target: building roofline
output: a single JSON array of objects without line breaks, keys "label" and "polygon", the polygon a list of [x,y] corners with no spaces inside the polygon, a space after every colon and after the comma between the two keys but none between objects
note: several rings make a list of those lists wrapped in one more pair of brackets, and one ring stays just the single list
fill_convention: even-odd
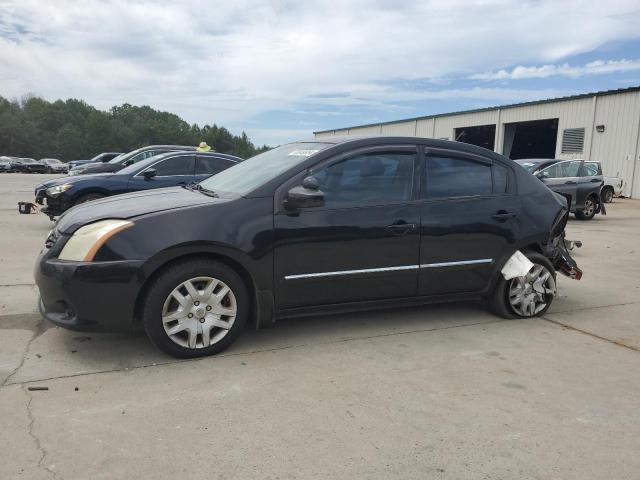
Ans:
[{"label": "building roofline", "polygon": [[436,114],[408,118],[395,120],[350,126],[338,128],[315,131],[312,133],[317,134],[332,132],[357,128],[361,128],[393,124],[451,116],[458,115],[485,112],[496,110],[543,104],[571,100],[610,95],[640,91],[640,86],[634,86],[625,88],[592,92],[561,97],[510,104],[479,108],[475,109]]}]

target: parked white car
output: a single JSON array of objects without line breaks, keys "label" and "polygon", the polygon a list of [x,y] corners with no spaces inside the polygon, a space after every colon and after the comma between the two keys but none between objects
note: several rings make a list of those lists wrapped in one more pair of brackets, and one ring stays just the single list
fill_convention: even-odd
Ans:
[{"label": "parked white car", "polygon": [[[600,192],[601,200],[605,203],[612,203],[613,198],[621,195],[623,186],[623,180],[618,177],[603,176],[604,182]],[[602,172],[600,162],[593,162],[585,162],[585,167],[587,168],[591,167],[595,171]]]}]

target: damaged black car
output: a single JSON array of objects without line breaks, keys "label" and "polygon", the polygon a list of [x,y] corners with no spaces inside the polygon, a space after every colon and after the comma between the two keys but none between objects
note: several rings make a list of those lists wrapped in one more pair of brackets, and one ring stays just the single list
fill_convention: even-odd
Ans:
[{"label": "damaged black car", "polygon": [[286,317],[483,298],[494,313],[505,318],[529,317],[545,314],[556,294],[556,271],[578,280],[582,274],[564,246],[564,229],[569,211],[565,198],[553,192],[516,163],[496,153],[468,144],[410,137],[332,137],[284,145],[261,154],[194,185],[127,194],[79,205],[64,213],[47,239],[34,273],[40,292],[39,310],[50,322],[77,331],[119,331],[143,328],[156,346],[174,357],[193,357],[217,353],[228,347],[248,325],[261,328]]}]

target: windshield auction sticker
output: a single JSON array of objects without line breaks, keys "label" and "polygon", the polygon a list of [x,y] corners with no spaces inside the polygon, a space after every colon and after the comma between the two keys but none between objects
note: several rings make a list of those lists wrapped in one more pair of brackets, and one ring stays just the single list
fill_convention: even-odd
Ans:
[{"label": "windshield auction sticker", "polygon": [[291,152],[287,155],[294,156],[306,156],[304,157],[310,156],[318,152],[320,150],[295,150]]}]

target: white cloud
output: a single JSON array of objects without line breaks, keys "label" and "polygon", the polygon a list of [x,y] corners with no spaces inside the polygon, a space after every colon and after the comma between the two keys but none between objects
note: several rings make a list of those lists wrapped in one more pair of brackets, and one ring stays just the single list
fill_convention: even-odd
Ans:
[{"label": "white cloud", "polygon": [[[557,63],[572,55],[591,51],[610,42],[640,38],[640,11],[635,0],[602,2],[582,0],[552,2],[517,0],[471,0],[398,2],[391,0],[312,0],[297,2],[290,0],[239,0],[231,2],[144,0],[78,1],[3,0],[0,10],[0,95],[10,97],[32,92],[50,99],[77,97],[104,109],[119,103],[146,104],[178,113],[190,122],[223,124],[238,131],[266,112],[274,110],[322,110],[348,105],[370,105],[401,110],[400,102],[442,97],[451,94],[501,101],[519,92],[503,93],[499,89],[437,90],[441,78],[467,77],[475,72],[494,71],[498,65]],[[417,80],[429,80],[435,90],[425,92],[406,86]]]},{"label": "white cloud", "polygon": [[545,78],[553,76],[562,76],[574,78],[589,75],[596,75],[635,71],[640,70],[640,60],[632,60],[623,59],[619,60],[611,60],[607,61],[599,60],[580,66],[571,66],[566,63],[558,65],[549,64],[537,67],[532,66],[528,67],[522,66],[518,66],[509,71],[502,69],[502,70],[471,75],[469,78],[477,80],[512,80],[538,78]]}]

